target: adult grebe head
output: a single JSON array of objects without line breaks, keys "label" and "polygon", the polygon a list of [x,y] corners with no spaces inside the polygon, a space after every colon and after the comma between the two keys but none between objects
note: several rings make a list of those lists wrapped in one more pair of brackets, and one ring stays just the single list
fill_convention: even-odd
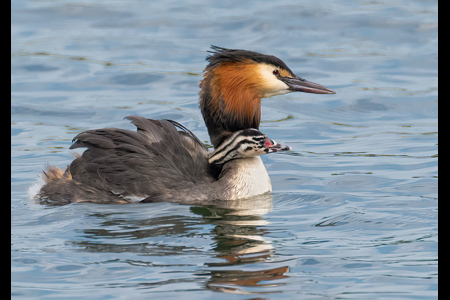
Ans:
[{"label": "adult grebe head", "polygon": [[334,94],[334,91],[321,85],[306,80],[294,74],[284,62],[275,56],[244,50],[235,50],[212,46],[211,55],[206,58],[210,62],[204,71],[203,79],[200,83],[200,106],[212,143],[216,147],[233,132],[247,128],[259,129],[261,114],[260,102],[262,98],[293,92],[301,92],[321,94]]}]

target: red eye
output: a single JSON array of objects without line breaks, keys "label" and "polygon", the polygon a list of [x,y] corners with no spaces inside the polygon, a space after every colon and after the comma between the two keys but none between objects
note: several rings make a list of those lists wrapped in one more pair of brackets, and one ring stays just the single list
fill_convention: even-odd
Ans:
[{"label": "red eye", "polygon": [[273,72],[274,75],[278,75],[279,74],[279,70],[275,69]]}]

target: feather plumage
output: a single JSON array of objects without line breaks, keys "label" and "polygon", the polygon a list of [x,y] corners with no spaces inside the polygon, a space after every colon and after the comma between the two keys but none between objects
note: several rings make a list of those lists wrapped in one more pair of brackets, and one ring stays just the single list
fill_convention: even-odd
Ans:
[{"label": "feather plumage", "polygon": [[[209,173],[208,159],[209,151],[193,134],[182,125],[170,120],[152,120],[137,116],[126,117],[137,127],[137,131],[113,128],[109,128],[84,131],[76,136],[71,149],[86,147],[87,149],[69,165],[67,172],[71,175],[71,179],[61,178],[66,181],[71,180],[102,191],[110,191],[123,197],[130,196],[147,198],[148,195],[165,193],[164,191],[180,189],[196,184],[207,183],[216,179]],[[177,127],[182,130],[178,132]]]}]

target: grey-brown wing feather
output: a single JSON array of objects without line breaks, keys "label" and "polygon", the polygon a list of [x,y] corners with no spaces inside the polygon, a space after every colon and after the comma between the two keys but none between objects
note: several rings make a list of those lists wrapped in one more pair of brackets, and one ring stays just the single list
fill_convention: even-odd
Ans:
[{"label": "grey-brown wing feather", "polygon": [[[145,197],[156,193],[163,194],[177,188],[185,188],[191,185],[214,181],[213,177],[209,174],[208,159],[208,150],[192,133],[176,122],[167,120],[152,120],[137,116],[126,117],[137,127],[137,131],[111,128],[84,131],[75,137],[71,149],[82,147],[88,148],[82,155],[74,160],[69,167],[69,171],[74,179],[94,187],[127,196]],[[176,127],[180,128],[185,131],[178,131]]]}]

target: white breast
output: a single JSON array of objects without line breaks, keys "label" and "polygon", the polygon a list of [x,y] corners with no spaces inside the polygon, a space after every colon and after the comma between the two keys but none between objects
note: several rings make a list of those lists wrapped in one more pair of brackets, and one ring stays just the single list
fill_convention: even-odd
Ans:
[{"label": "white breast", "polygon": [[251,197],[257,195],[272,191],[272,188],[270,179],[266,169],[260,157],[256,157],[239,159],[229,162],[225,165],[220,178],[219,181],[224,181],[226,199],[232,200]]}]

